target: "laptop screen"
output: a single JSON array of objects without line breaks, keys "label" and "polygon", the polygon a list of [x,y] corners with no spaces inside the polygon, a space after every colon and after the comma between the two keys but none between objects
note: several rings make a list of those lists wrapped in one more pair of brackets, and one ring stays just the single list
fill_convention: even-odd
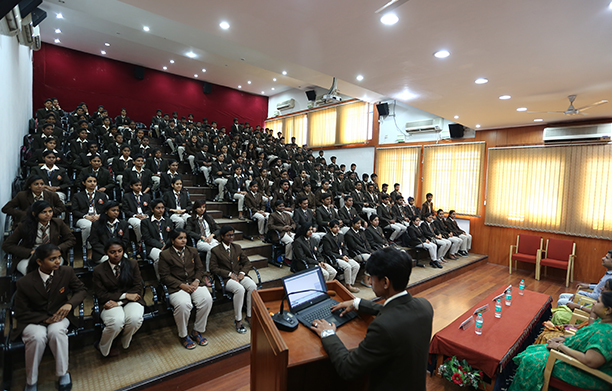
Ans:
[{"label": "laptop screen", "polygon": [[[313,302],[320,301],[322,296],[327,297],[327,288],[320,267],[311,268],[287,277],[283,279],[287,300],[292,310],[294,310],[301,305]],[[293,293],[312,289],[312,291],[298,293]]]}]

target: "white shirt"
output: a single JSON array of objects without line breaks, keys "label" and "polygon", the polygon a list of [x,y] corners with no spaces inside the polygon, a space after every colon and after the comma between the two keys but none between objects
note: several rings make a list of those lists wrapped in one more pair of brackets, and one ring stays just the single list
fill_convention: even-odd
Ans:
[{"label": "white shirt", "polygon": [[54,271],[53,271],[49,274],[47,274],[41,271],[39,267],[38,270],[38,271],[41,278],[43,282],[43,286],[45,284],[48,279],[52,276],[53,276]]}]

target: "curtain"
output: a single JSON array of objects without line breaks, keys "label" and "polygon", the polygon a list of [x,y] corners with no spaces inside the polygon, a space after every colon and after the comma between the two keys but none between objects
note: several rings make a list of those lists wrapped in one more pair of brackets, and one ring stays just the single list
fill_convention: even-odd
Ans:
[{"label": "curtain", "polygon": [[478,216],[480,212],[481,192],[485,147],[485,142],[447,144],[437,145],[425,145],[423,155],[423,189],[422,200],[428,192],[435,196],[433,201],[436,209],[455,210],[458,214]]},{"label": "curtain", "polygon": [[308,114],[308,143],[309,147],[317,147],[337,144],[336,143],[336,122],[337,114],[336,107],[331,107],[333,108],[318,110]]},{"label": "curtain", "polygon": [[286,143],[290,143],[291,137],[296,137],[296,144],[301,146],[307,143],[307,130],[308,118],[306,114],[297,115],[285,118],[283,124],[283,132],[285,139]]},{"label": "curtain", "polygon": [[354,103],[338,106],[338,138],[340,144],[360,143],[365,142],[368,138],[369,129],[372,125],[372,121],[369,121],[370,104],[359,101]]},{"label": "curtain", "polygon": [[378,148],[376,151],[376,172],[379,177],[378,182],[380,186],[384,183],[388,183],[391,190],[394,183],[400,183],[400,191],[406,200],[410,196],[415,196],[416,190],[420,156],[421,154],[421,146],[413,146],[415,147],[393,148]]},{"label": "curtain", "polygon": [[265,128],[273,129],[274,130],[273,135],[276,137],[277,132],[283,132],[283,119],[274,119],[272,120],[267,120],[265,123]]}]

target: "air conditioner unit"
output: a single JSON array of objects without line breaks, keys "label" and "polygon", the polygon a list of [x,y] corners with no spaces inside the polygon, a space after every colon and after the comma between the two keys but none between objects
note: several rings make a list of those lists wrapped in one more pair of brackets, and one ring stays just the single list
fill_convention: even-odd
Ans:
[{"label": "air conditioner unit", "polygon": [[295,99],[290,99],[285,101],[284,101],[277,104],[277,108],[278,110],[282,110],[291,109],[295,107]]},{"label": "air conditioner unit", "polygon": [[405,127],[406,132],[437,132],[442,130],[443,118],[435,118],[431,119],[407,122]]},{"label": "air conditioner unit", "polygon": [[612,124],[608,123],[608,124],[573,126],[557,127],[548,127],[543,130],[543,140],[545,143],[550,142],[566,142],[589,141],[609,141],[612,134]]},{"label": "air conditioner unit", "polygon": [[0,20],[0,34],[11,36],[15,36],[20,32],[22,23],[21,16],[18,5],[11,10],[7,13],[5,17]]}]

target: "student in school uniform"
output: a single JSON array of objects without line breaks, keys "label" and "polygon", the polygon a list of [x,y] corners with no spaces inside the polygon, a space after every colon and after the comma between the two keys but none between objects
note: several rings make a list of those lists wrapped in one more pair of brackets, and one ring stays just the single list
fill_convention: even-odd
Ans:
[{"label": "student in school uniform", "polygon": [[338,266],[344,270],[344,280],[346,288],[351,292],[355,293],[359,292],[359,288],[353,286],[357,277],[360,267],[359,263],[348,257],[348,252],[344,243],[344,237],[339,232],[340,227],[338,220],[334,219],[329,222],[328,228],[328,233],[322,238],[321,242],[322,252],[328,256],[336,260]]},{"label": "student in school uniform", "polygon": [[55,165],[56,159],[55,154],[51,151],[47,151],[43,153],[43,157],[45,164],[41,166],[33,168],[30,175],[37,175],[45,180],[44,190],[55,192],[64,204],[66,201],[68,187],[71,185],[66,170]]},{"label": "student in school uniform", "polygon": [[[186,224],[186,231],[189,237],[193,238],[196,243],[196,247],[199,252],[206,252],[205,269],[208,273],[210,270],[210,260],[212,248],[219,244],[218,240],[214,237],[219,237],[220,228],[219,227],[212,217],[206,213],[206,200],[195,200],[192,206],[192,213]],[[208,279],[206,284],[210,286]]]},{"label": "student in school uniform", "polygon": [[40,363],[48,343],[55,359],[55,373],[58,379],[58,390],[67,391],[72,388],[72,380],[68,372],[69,350],[69,344],[67,334],[72,310],[82,302],[86,294],[86,288],[69,266],[61,266],[62,257],[60,248],[54,244],[46,243],[37,248],[29,262],[25,276],[17,281],[14,311],[17,324],[14,337],[21,337],[25,345],[25,353],[26,385],[24,389],[28,391],[37,390],[37,386]]},{"label": "student in school uniform", "polygon": [[394,230],[390,237],[390,241],[394,241],[401,236],[406,232],[407,228],[406,226],[396,221],[392,209],[390,202],[390,196],[385,193],[381,193],[380,199],[381,203],[377,208],[377,214],[381,225],[383,229],[388,227]]},{"label": "student in school uniform", "polygon": [[84,128],[80,128],[77,133],[78,137],[70,142],[70,150],[72,161],[76,160],[79,155],[83,153],[84,154],[88,153],[90,139],[89,141],[88,137],[88,131]]},{"label": "student in school uniform", "polygon": [[[344,196],[344,205],[338,211],[338,215],[339,219],[342,223],[342,227],[340,229],[340,233],[344,236],[351,227],[353,218],[358,217],[360,218],[358,213],[354,206],[353,199],[351,195]],[[362,225],[367,227],[367,223]],[[364,224],[366,222],[362,220]]]},{"label": "student in school uniform", "polygon": [[325,231],[319,231],[313,211],[310,207],[308,198],[302,196],[297,198],[296,201],[297,208],[296,208],[292,217],[296,224],[298,228],[302,225],[308,225],[312,227],[312,234],[310,235],[315,244],[318,245],[321,238],[325,235]]},{"label": "student in school uniform", "polygon": [[325,259],[321,254],[320,247],[312,240],[313,226],[309,224],[301,224],[296,231],[296,236],[293,245],[294,260],[291,265],[291,270],[295,272],[307,269],[307,268],[320,267],[324,277],[325,281],[330,281],[334,279],[337,273],[337,272]]},{"label": "student in school uniform", "polygon": [[66,168],[70,166],[67,160],[64,156],[64,154],[57,149],[58,140],[54,137],[49,137],[44,140],[43,149],[35,149],[31,156],[26,162],[27,166],[31,167],[42,166],[44,163],[43,153],[47,151],[52,151],[55,155],[56,159],[56,163],[59,167]]},{"label": "student in school uniform", "polygon": [[129,226],[127,222],[119,219],[120,210],[118,202],[112,201],[108,201],[104,206],[103,212],[97,221],[93,222],[91,230],[93,234],[88,238],[92,248],[92,260],[96,263],[102,263],[108,259],[104,248],[109,239],[116,239],[120,240],[126,252],[131,248],[129,236]]},{"label": "student in school uniform", "polygon": [[[348,255],[365,267],[365,265],[370,256],[373,251],[366,237],[365,232],[362,228],[362,219],[358,216],[354,216],[350,223],[350,229],[345,233],[344,237],[346,242],[346,246],[348,251]],[[361,280],[361,284],[367,287],[371,288],[369,277],[367,275]]]},{"label": "student in school uniform", "polygon": [[454,210],[450,210],[446,219],[445,222],[448,230],[453,233],[453,235],[460,238],[462,242],[460,249],[458,252],[459,255],[466,257],[469,255],[469,251],[471,248],[472,239],[472,235],[467,233],[459,228],[458,224],[455,219],[456,219],[456,213]]},{"label": "student in school uniform", "polygon": [[89,158],[90,166],[82,170],[79,175],[76,182],[82,184],[86,176],[92,175],[97,179],[98,191],[105,193],[110,199],[115,198],[114,194],[115,184],[109,171],[104,167],[102,165],[103,159],[98,155],[94,155]]},{"label": "student in school uniform", "polygon": [[[124,183],[123,184],[124,175],[129,174],[133,166],[133,160],[131,156],[131,149],[128,145],[124,144],[121,147],[121,155],[113,159],[112,166],[112,170],[115,176],[117,183],[122,188]],[[126,183],[130,183],[128,179],[126,177]]]},{"label": "student in school uniform", "polygon": [[246,177],[242,173],[242,168],[238,165],[233,165],[233,174],[228,180],[227,184],[225,185],[230,195],[230,199],[238,201],[238,206],[239,220],[244,220],[243,213],[247,186],[246,185]]},{"label": "student in school uniform", "polygon": [[171,185],[174,178],[181,178],[180,172],[178,174],[178,169],[179,163],[175,160],[170,160],[168,163],[168,170],[161,173],[160,182],[160,190],[162,194],[172,189]]},{"label": "student in school uniform", "polygon": [[90,235],[93,222],[98,220],[104,209],[104,204],[109,201],[107,195],[97,190],[97,180],[95,176],[91,175],[85,175],[83,183],[85,190],[75,194],[72,199],[72,213],[76,226],[81,229],[82,243],[86,245],[87,251],[87,258],[91,259],[92,255],[91,244],[87,241]]},{"label": "student in school uniform", "polygon": [[[168,287],[170,304],[174,307],[174,319],[177,326],[179,339],[183,347],[187,349],[194,349],[197,345],[206,346],[209,340],[201,335],[206,332],[207,319],[212,307],[213,301],[208,289],[200,284],[204,277],[205,271],[196,249],[186,246],[187,240],[187,235],[184,229],[178,229],[170,231],[169,236],[170,243],[161,253],[159,260],[159,270],[160,280]],[[195,323],[192,332],[188,333],[188,324],[193,306],[196,307]]]},{"label": "student in school uniform", "polygon": [[282,200],[284,204],[283,210],[291,216],[293,213],[293,209],[294,203],[293,194],[290,188],[290,184],[288,180],[282,179],[279,183],[281,187],[273,192],[273,197],[271,203],[272,205],[276,205],[276,201]]},{"label": "student in school uniform", "polygon": [[435,212],[433,202],[433,194],[431,193],[427,193],[426,196],[426,201],[422,204],[421,211],[421,216],[423,220],[427,214],[435,214]]},{"label": "student in school uniform", "polygon": [[182,178],[175,177],[172,181],[171,185],[172,189],[164,193],[162,198],[166,207],[166,209],[170,215],[170,219],[174,224],[175,227],[180,228],[184,228],[190,216],[188,211],[191,207],[191,201],[189,195],[183,188]]},{"label": "student in school uniform", "polygon": [[53,192],[44,189],[44,179],[37,175],[31,175],[26,181],[24,186],[26,190],[21,191],[2,208],[2,212],[9,215],[13,218],[13,226],[16,227],[19,222],[25,217],[27,209],[35,202],[41,200],[47,201],[53,207],[53,215],[56,217],[60,217],[66,210],[65,205],[61,201],[57,194]]},{"label": "student in school uniform", "polygon": [[321,195],[322,205],[316,209],[316,214],[315,216],[318,229],[324,230],[328,227],[330,220],[339,220],[339,224],[343,225],[335,208],[332,204],[332,194],[328,193],[324,193]]},{"label": "student in school uniform", "polygon": [[159,188],[161,185],[161,179],[162,173],[165,173],[168,169],[168,160],[163,158],[162,157],[162,151],[158,148],[154,148],[151,153],[151,157],[147,159],[145,164],[145,168],[149,169],[152,173],[152,179],[154,183],[154,188]]},{"label": "student in school uniform", "polygon": [[154,270],[159,278],[158,265],[161,252],[169,246],[170,233],[174,228],[174,224],[171,220],[164,217],[165,211],[165,205],[162,199],[156,199],[150,202],[151,215],[150,218],[141,220],[141,226],[142,238],[147,250],[148,256],[153,262]]},{"label": "student in school uniform", "polygon": [[127,110],[124,108],[122,108],[119,115],[115,118],[115,123],[118,128],[126,127],[130,124],[131,120],[130,119],[127,115]]},{"label": "student in school uniform", "polygon": [[265,211],[265,204],[262,193],[258,192],[259,186],[258,181],[254,180],[249,183],[249,190],[246,194],[244,200],[245,208],[250,211],[251,217],[257,221],[260,238],[263,240],[267,230],[267,221],[270,214]]},{"label": "student in school uniform", "polygon": [[434,226],[438,231],[442,237],[448,240],[452,243],[448,253],[448,257],[452,260],[459,259],[457,254],[463,242],[463,240],[458,237],[454,236],[452,232],[448,230],[444,218],[444,211],[440,208],[436,213],[435,217],[433,221]]},{"label": "student in school uniform", "polygon": [[233,243],[234,239],[234,228],[228,225],[225,225],[221,228],[220,235],[222,243],[213,248],[210,262],[211,272],[218,275],[224,281],[226,289],[233,294],[233,303],[235,318],[235,323],[236,331],[242,334],[247,332],[242,322],[242,308],[246,303],[246,321],[250,326],[251,310],[251,295],[253,291],[257,289],[257,285],[248,275],[251,268],[251,263],[246,254],[238,244]]},{"label": "student in school uniform", "polygon": [[285,210],[285,205],[283,199],[279,199],[274,202],[274,212],[269,215],[268,222],[268,232],[270,233],[272,242],[279,241],[285,245],[285,260],[290,261],[293,259],[292,246],[293,239],[295,235],[296,224],[291,217]]},{"label": "student in school uniform", "polygon": [[136,237],[136,241],[139,246],[142,238],[141,229],[141,222],[149,217],[148,213],[150,212],[151,195],[142,193],[142,184],[140,180],[136,179],[130,183],[130,192],[125,193],[122,200],[122,210],[128,223],[130,224],[134,231]]},{"label": "student in school uniform", "polygon": [[211,172],[214,183],[218,185],[218,194],[215,199],[217,201],[222,201],[224,197],[225,192],[225,188],[228,181],[232,174],[231,163],[225,162],[225,155],[221,154],[217,158],[217,160],[212,163],[212,168]]},{"label": "student in school uniform", "polygon": [[143,193],[148,193],[155,189],[153,187],[154,185],[152,172],[144,167],[145,160],[143,156],[138,154],[138,155],[133,156],[133,164],[132,169],[125,172],[124,175],[124,184],[124,189],[127,190],[130,184],[133,180],[138,179],[141,181],[143,189]]},{"label": "student in school uniform", "polygon": [[185,147],[185,154],[187,155],[187,159],[190,165],[192,172],[196,171],[195,170],[195,161],[197,153],[200,151],[201,147],[198,141],[198,138],[196,134],[192,134],[187,141]]},{"label": "student in school uniform", "polygon": [[120,349],[112,349],[113,342],[122,332],[121,343],[123,349],[128,349],[133,336],[142,325],[144,312],[143,286],[141,274],[137,262],[124,256],[125,249],[121,240],[117,238],[111,238],[105,243],[104,250],[108,260],[100,264],[93,269],[92,280],[94,291],[103,309],[100,315],[105,326],[100,340],[96,345],[103,357],[119,355]]},{"label": "student in school uniform", "polygon": [[200,150],[195,155],[195,161],[199,167],[199,169],[203,174],[205,178],[205,181],[207,184],[210,183],[210,177],[212,169],[212,157],[208,151],[209,147],[207,143],[203,143]]},{"label": "student in school uniform", "polygon": [[370,223],[365,232],[367,240],[374,251],[379,250],[383,248],[390,246],[389,245],[382,229],[380,226],[380,221],[377,214],[372,214],[369,219]]}]

